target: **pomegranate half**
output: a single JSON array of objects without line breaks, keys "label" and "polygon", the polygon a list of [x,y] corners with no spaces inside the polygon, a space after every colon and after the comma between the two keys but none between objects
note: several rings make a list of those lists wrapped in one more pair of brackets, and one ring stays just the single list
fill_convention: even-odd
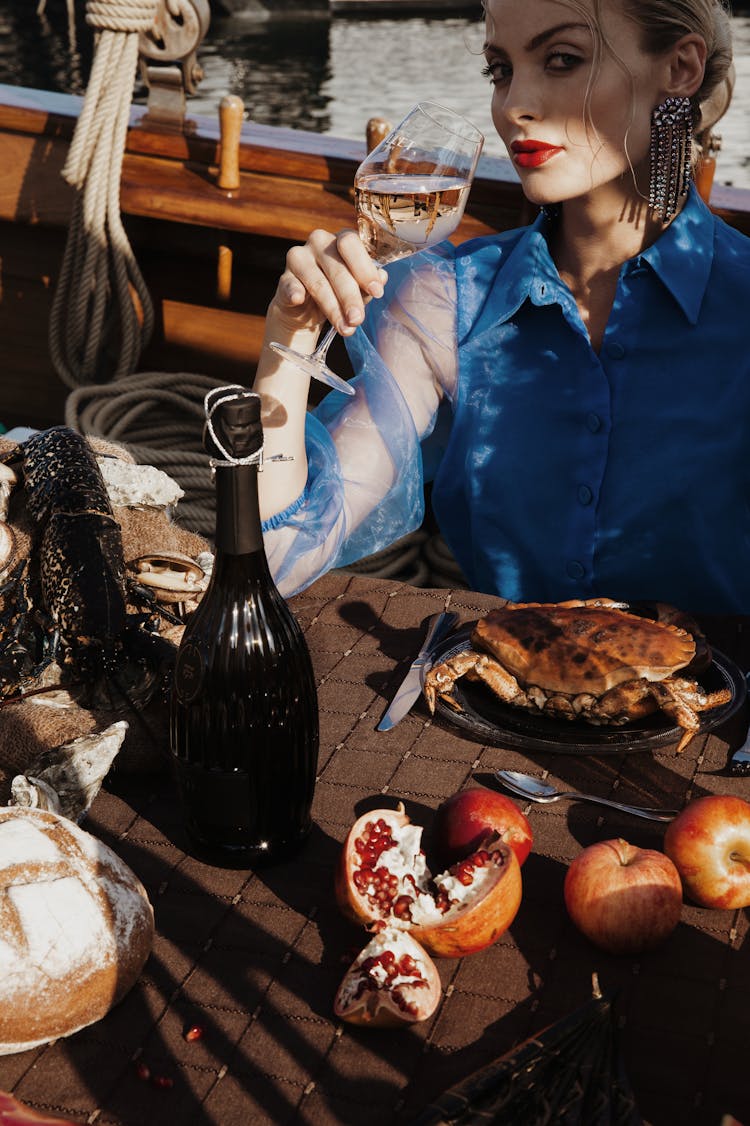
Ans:
[{"label": "pomegranate half", "polygon": [[386,924],[406,929],[431,955],[457,957],[480,951],[498,939],[513,921],[521,901],[522,887],[520,865],[512,849],[500,840],[488,843],[435,877],[429,872],[421,845],[422,827],[411,823],[400,802],[397,810],[383,809],[365,814],[356,821],[343,845],[336,876],[336,897],[342,911],[353,920],[371,924]]},{"label": "pomegranate half", "polygon": [[334,1010],[337,1016],[351,1023],[372,1026],[392,1026],[424,1020],[432,1015],[440,1000],[441,986],[436,967],[427,953],[404,929],[385,927],[376,934],[351,965],[338,989],[334,1002]]}]

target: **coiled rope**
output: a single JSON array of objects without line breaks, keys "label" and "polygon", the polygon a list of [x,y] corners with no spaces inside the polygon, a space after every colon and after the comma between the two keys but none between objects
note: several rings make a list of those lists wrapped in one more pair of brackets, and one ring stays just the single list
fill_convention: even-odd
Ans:
[{"label": "coiled rope", "polygon": [[178,523],[209,538],[214,535],[215,515],[214,487],[207,454],[201,444],[205,419],[204,398],[208,391],[225,384],[226,380],[195,373],[141,372],[107,383],[79,387],[67,396],[64,423],[83,434],[112,440],[126,447],[138,463],[156,466],[175,479],[185,493],[176,509]]},{"label": "coiled rope", "polygon": [[88,0],[86,22],[97,31],[94,59],[82,109],[62,174],[76,190],[65,252],[51,312],[49,342],[52,361],[59,376],[69,388],[132,373],[153,329],[152,303],[125,232],[120,216],[120,178],[138,56],[138,35],[153,26],[159,0]]},{"label": "coiled rope", "polygon": [[[107,383],[79,387],[67,396],[64,423],[83,434],[111,440],[124,446],[138,463],[157,466],[176,480],[185,494],[177,506],[176,517],[179,523],[212,539],[215,528],[215,497],[208,456],[203,447],[204,399],[207,392],[226,383],[226,379],[193,373],[141,372]],[[466,588],[468,584],[442,537],[422,527],[383,550],[349,565],[345,569],[361,575],[399,580],[419,587]]]}]

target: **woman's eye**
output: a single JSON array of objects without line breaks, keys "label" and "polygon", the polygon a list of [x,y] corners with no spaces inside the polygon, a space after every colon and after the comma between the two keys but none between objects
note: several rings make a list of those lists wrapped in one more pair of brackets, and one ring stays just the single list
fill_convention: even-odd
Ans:
[{"label": "woman's eye", "polygon": [[484,66],[481,73],[483,77],[488,78],[492,84],[496,85],[508,79],[512,73],[511,68],[508,64],[496,60]]},{"label": "woman's eye", "polygon": [[549,70],[567,71],[573,69],[583,61],[580,57],[568,52],[558,51],[552,53],[547,57],[546,64]]}]

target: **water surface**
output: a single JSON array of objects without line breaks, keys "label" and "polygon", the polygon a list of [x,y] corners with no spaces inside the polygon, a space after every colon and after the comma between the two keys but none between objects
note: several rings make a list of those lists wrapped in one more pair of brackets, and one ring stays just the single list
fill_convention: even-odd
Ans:
[{"label": "water surface", "polygon": [[[233,92],[244,100],[249,117],[261,123],[281,125],[362,140],[367,118],[377,113],[396,123],[420,98],[442,101],[471,118],[487,136],[486,153],[506,155],[489,119],[490,85],[481,75],[482,24],[479,18],[331,19],[310,14],[299,18],[263,19],[249,11],[232,16],[214,15],[199,56],[205,76],[189,105],[193,113],[214,114],[222,95]],[[0,81],[65,92],[83,93],[91,56],[91,34],[84,21],[85,0],[74,0],[74,20],[69,21],[67,0],[47,0],[43,17],[36,14],[37,0],[0,0]],[[750,189],[750,17],[733,17],[737,80],[732,105],[717,129],[723,139],[716,181]],[[146,90],[137,82],[134,97],[137,102],[145,102]]]}]

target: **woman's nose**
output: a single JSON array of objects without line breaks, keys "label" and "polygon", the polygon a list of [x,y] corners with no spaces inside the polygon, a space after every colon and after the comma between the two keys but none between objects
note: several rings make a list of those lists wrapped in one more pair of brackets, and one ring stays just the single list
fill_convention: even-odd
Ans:
[{"label": "woman's nose", "polygon": [[514,123],[539,119],[541,115],[540,94],[537,85],[527,79],[517,78],[515,76],[505,91],[502,107],[502,112],[509,122]]}]

